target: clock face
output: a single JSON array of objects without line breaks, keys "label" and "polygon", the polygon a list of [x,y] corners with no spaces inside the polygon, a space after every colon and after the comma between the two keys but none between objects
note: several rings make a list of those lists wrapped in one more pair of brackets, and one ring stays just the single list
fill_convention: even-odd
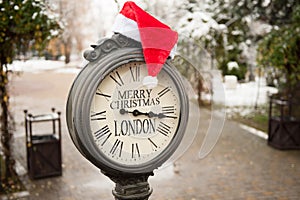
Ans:
[{"label": "clock face", "polygon": [[169,74],[163,69],[158,76],[158,85],[153,88],[147,88],[142,82],[144,77],[148,74],[146,66],[144,62],[131,62],[122,65],[107,73],[101,81],[94,92],[90,106],[89,120],[90,132],[90,136],[99,153],[108,160],[121,165],[132,166],[141,165],[150,162],[161,154],[172,144],[178,133],[177,132],[181,117],[181,103],[180,92],[175,82]]}]

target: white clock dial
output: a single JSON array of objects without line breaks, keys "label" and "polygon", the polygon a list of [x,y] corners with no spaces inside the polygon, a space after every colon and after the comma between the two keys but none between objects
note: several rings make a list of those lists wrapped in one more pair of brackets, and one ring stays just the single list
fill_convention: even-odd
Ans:
[{"label": "white clock dial", "polygon": [[109,159],[119,164],[126,165],[137,165],[147,163],[156,157],[167,148],[176,134],[178,125],[180,120],[180,100],[178,97],[178,89],[169,75],[163,69],[158,76],[158,85],[153,88],[148,88],[142,84],[142,80],[147,74],[147,68],[143,62],[131,62],[115,69],[105,76],[98,86],[92,101],[90,111],[90,126],[92,137],[99,151]]}]

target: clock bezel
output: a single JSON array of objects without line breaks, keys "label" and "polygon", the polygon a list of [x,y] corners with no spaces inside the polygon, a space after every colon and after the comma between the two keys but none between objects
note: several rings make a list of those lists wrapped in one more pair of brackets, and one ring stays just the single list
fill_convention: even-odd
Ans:
[{"label": "clock bezel", "polygon": [[180,118],[176,132],[170,143],[157,157],[145,163],[137,165],[123,165],[112,160],[99,150],[93,139],[90,127],[90,108],[93,97],[102,81],[109,73],[125,64],[132,62],[144,62],[144,57],[140,48],[123,48],[115,51],[109,56],[88,63],[75,80],[69,94],[67,105],[67,119],[69,131],[72,139],[77,148],[88,160],[101,169],[105,171],[112,171],[120,173],[146,173],[151,172],[160,166],[171,157],[179,145],[183,137],[187,125],[188,117],[188,100],[181,76],[169,60],[164,65],[163,70],[169,75],[177,89],[180,101]]}]

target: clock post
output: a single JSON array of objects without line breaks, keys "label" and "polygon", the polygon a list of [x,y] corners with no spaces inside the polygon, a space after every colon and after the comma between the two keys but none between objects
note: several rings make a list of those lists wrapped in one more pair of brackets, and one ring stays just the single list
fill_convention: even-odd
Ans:
[{"label": "clock post", "polygon": [[[144,15],[136,19],[143,19],[148,18],[147,22],[153,21],[156,28],[150,23],[148,28],[140,32],[146,40],[140,42],[135,38],[131,38],[132,34],[120,33],[123,29],[115,30],[115,34],[110,38],[104,38],[95,45],[91,45],[93,49],[84,52],[84,58],[89,62],[78,75],[74,81],[68,96],[66,116],[68,129],[73,142],[81,154],[98,168],[116,184],[112,193],[116,200],[147,200],[153,191],[148,182],[149,176],[153,176],[153,171],[158,168],[170,158],[177,149],[183,138],[189,117],[189,104],[183,79],[171,61],[171,54],[178,37],[177,33],[137,7],[133,2],[126,2],[124,12],[134,8],[138,12],[129,12]],[[120,24],[124,23],[124,17],[116,19],[121,19]]]},{"label": "clock post", "polygon": [[112,181],[116,183],[115,189],[112,192],[116,200],[148,200],[152,192],[152,188],[150,186],[148,182],[148,178],[149,176],[153,176],[153,173],[136,174],[118,175],[109,174],[102,171],[102,173],[109,177]]}]

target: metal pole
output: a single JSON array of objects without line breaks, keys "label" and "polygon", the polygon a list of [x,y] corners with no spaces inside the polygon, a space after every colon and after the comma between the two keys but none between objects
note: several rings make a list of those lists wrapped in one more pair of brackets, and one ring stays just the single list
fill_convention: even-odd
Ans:
[{"label": "metal pole", "polygon": [[56,125],[55,127],[56,120],[54,116],[56,115],[54,115],[55,113],[55,108],[50,109],[52,110],[53,117],[52,122],[53,130],[53,134],[57,133],[56,132]]},{"label": "metal pole", "polygon": [[25,140],[26,147],[26,151],[27,165],[28,170],[29,168],[29,151],[28,153],[29,149],[28,151],[30,140],[29,142],[28,131],[28,118],[27,120],[28,115],[28,111],[26,110],[24,110],[25,117],[24,122],[25,120],[25,138],[26,142]]},{"label": "metal pole", "polygon": [[128,174],[124,175],[118,174],[112,174],[104,172],[103,172],[105,175],[109,177],[112,181],[116,183],[115,189],[112,192],[115,198],[115,200],[148,200],[152,192],[152,188],[150,188],[150,186],[148,182],[148,178],[153,175],[153,173],[137,174]]}]

